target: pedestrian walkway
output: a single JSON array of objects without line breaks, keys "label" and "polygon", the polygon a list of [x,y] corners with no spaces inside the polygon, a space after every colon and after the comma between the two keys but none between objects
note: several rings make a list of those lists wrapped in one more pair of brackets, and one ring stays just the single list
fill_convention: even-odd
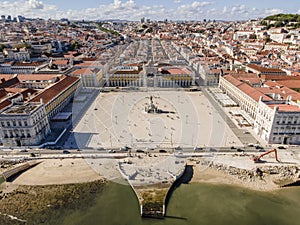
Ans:
[{"label": "pedestrian walkway", "polygon": [[206,87],[202,87],[202,91],[203,93],[207,98],[215,109],[221,116],[233,132],[240,141],[246,146],[249,144],[247,143],[256,143],[259,141],[254,137],[253,137],[251,133],[244,133],[243,130],[242,130],[236,126],[232,120],[227,116],[223,109],[211,95],[207,90],[207,88]]}]

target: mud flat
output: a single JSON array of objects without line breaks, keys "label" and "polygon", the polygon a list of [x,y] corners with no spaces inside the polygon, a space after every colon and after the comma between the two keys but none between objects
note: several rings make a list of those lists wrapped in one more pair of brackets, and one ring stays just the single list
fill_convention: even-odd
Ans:
[{"label": "mud flat", "polygon": [[97,195],[103,191],[107,182],[104,180],[98,180],[93,182],[77,184],[54,185],[42,186],[20,186],[10,193],[2,193],[0,196],[0,224],[10,225],[23,224],[29,225],[38,224],[60,224],[60,223],[67,212],[71,210],[77,210],[84,211],[87,206],[92,206]]}]

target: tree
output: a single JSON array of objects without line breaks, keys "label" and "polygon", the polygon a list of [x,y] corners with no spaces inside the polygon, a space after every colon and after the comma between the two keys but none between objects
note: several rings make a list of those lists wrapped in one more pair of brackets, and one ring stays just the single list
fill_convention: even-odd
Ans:
[{"label": "tree", "polygon": [[283,27],[284,26],[283,22],[279,21],[274,24],[274,25],[276,28]]},{"label": "tree", "polygon": [[257,39],[257,35],[255,34],[251,34],[249,37],[249,39]]},{"label": "tree", "polygon": [[265,39],[266,43],[271,42],[273,40],[269,37],[268,37]]},{"label": "tree", "polygon": [[70,51],[76,50],[80,48],[81,46],[79,42],[75,40],[74,40],[72,41],[71,42],[69,48]]},{"label": "tree", "polygon": [[2,44],[0,44],[0,52],[3,52],[4,48],[6,48],[6,45]]},{"label": "tree", "polygon": [[261,25],[266,26],[268,25],[267,21],[263,20],[261,21]]}]

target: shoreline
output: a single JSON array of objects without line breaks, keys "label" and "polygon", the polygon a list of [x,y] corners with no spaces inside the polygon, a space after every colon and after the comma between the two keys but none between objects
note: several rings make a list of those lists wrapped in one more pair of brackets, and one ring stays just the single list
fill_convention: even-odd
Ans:
[{"label": "shoreline", "polygon": [[[193,167],[194,173],[190,183],[203,183],[221,185],[230,185],[245,188],[250,190],[266,192],[270,192],[282,189],[283,187],[277,183],[283,182],[286,180],[292,180],[296,181],[296,177],[300,177],[296,166],[293,168],[297,171],[292,172],[284,177],[282,172],[271,172],[269,167],[263,167],[250,170],[240,169],[234,167],[226,166],[218,164],[203,165],[197,164],[189,164]],[[276,169],[279,170],[283,168],[290,172],[290,167],[284,167],[280,167]],[[297,179],[300,180],[300,178]]]},{"label": "shoreline", "polygon": [[[37,220],[44,222],[49,215],[52,218],[61,216],[62,214],[54,215],[56,211],[51,209],[64,209],[64,207],[79,209],[77,204],[80,204],[82,199],[87,205],[91,203],[98,193],[102,192],[106,185],[113,181],[106,178],[100,172],[89,166],[89,163],[82,159],[65,159],[63,160],[51,160],[44,162],[29,170],[23,173],[12,182],[10,183],[5,182],[0,185],[0,223],[10,221],[16,219],[20,221]],[[210,163],[203,161],[198,162],[192,161],[188,161],[187,165],[193,167],[192,171],[192,176],[187,184],[199,184],[226,185],[243,188],[250,191],[271,192],[284,189],[274,183],[274,180],[277,176],[265,173],[263,176],[259,176],[250,170],[244,170],[233,167]],[[43,215],[44,211],[47,214],[40,219],[35,217],[35,214],[39,215]],[[74,166],[68,171],[64,169],[71,163]],[[46,184],[44,182],[51,176],[52,180]],[[34,179],[28,180],[24,183],[27,178],[34,175]],[[46,177],[39,179],[42,173]],[[86,179],[85,175],[93,175],[87,177],[91,180]],[[191,174],[184,174],[185,178]],[[63,179],[66,175],[71,177]],[[229,174],[236,171],[238,173]],[[10,207],[6,207],[9,203]]]},{"label": "shoreline", "polygon": [[208,168],[204,170],[202,170],[200,175],[194,175],[190,183],[200,183],[218,185],[223,185],[236,186],[250,190],[266,192],[270,192],[281,189],[280,187],[273,183],[271,179],[258,181],[255,182],[243,181],[233,176],[229,175],[222,171],[219,171],[213,168]]},{"label": "shoreline", "polygon": [[[105,170],[111,170],[114,166],[108,167],[100,161],[88,162],[83,159],[47,159],[38,165],[24,172],[18,176],[11,182],[3,182],[0,186],[0,190],[3,193],[8,193],[13,191],[20,186],[46,186],[57,185],[80,184],[88,183],[98,181],[107,181],[112,180],[107,177]],[[193,161],[189,160],[187,164],[188,165],[193,167],[193,173],[189,183],[197,183],[220,184],[239,186],[247,189],[266,192],[281,189],[280,185],[276,184],[276,180],[282,179],[283,175],[288,178],[291,177],[299,177],[300,173],[300,168],[296,166],[291,167],[285,166],[287,170],[280,171],[281,167],[278,167],[276,172],[269,167],[261,166],[259,170],[263,175],[258,175],[257,169],[247,170],[215,163],[208,162],[201,160]],[[95,167],[98,163],[107,168],[102,171]],[[122,178],[121,173],[118,177]],[[286,171],[290,172],[288,175]]]}]

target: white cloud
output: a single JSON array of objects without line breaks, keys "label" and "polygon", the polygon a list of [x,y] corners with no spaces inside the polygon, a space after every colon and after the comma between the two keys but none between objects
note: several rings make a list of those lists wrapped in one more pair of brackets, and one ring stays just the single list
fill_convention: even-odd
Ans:
[{"label": "white cloud", "polygon": [[243,14],[247,12],[245,5],[236,5],[232,7],[231,10],[231,14]]},{"label": "white cloud", "polygon": [[28,8],[33,9],[43,9],[44,7],[44,5],[42,1],[32,0],[28,0],[29,1],[26,1],[27,6],[28,4]]},{"label": "white cloud", "polygon": [[[196,0],[190,3],[180,0],[173,0],[174,3],[172,7],[161,5],[154,5],[136,4],[136,0],[111,0],[111,3],[107,4],[101,4],[97,7],[89,8],[83,8],[79,10],[72,9],[61,11],[56,5],[43,3],[44,0],[0,0],[0,14],[16,16],[17,15],[22,15],[26,17],[39,17],[47,19],[52,18],[58,19],[67,17],[71,19],[115,19],[138,20],[143,17],[150,18],[154,20],[170,19],[173,20],[184,20],[189,19],[202,20],[203,18],[216,19],[225,19],[229,20],[242,19],[256,18],[282,12],[280,9],[266,9],[248,8],[246,5],[242,4],[217,8],[215,3],[209,0],[203,1],[198,1]],[[300,14],[300,8],[298,12]]]},{"label": "white cloud", "polygon": [[214,8],[210,8],[212,9],[208,9],[207,12],[209,14],[213,14],[217,12],[218,11]]},{"label": "white cloud", "polygon": [[273,8],[271,9],[266,9],[265,12],[266,15],[271,15],[278,14],[283,12],[283,10],[279,9]]},{"label": "white cloud", "polygon": [[172,19],[176,18],[181,20],[190,19],[201,19],[204,15],[204,13],[203,8],[214,4],[211,2],[205,1],[201,2],[199,1],[195,1],[190,4],[183,4],[178,6],[177,9],[172,10],[171,13],[173,18]]},{"label": "white cloud", "polygon": [[54,5],[46,4],[41,1],[35,0],[16,0],[14,1],[6,1],[0,2],[0,14],[5,15],[9,15],[13,16],[22,15],[28,17],[37,17],[46,18],[55,17],[55,16],[57,12],[57,7]]},{"label": "white cloud", "polygon": [[121,0],[114,0],[114,4],[117,8],[118,7],[122,4]]}]

